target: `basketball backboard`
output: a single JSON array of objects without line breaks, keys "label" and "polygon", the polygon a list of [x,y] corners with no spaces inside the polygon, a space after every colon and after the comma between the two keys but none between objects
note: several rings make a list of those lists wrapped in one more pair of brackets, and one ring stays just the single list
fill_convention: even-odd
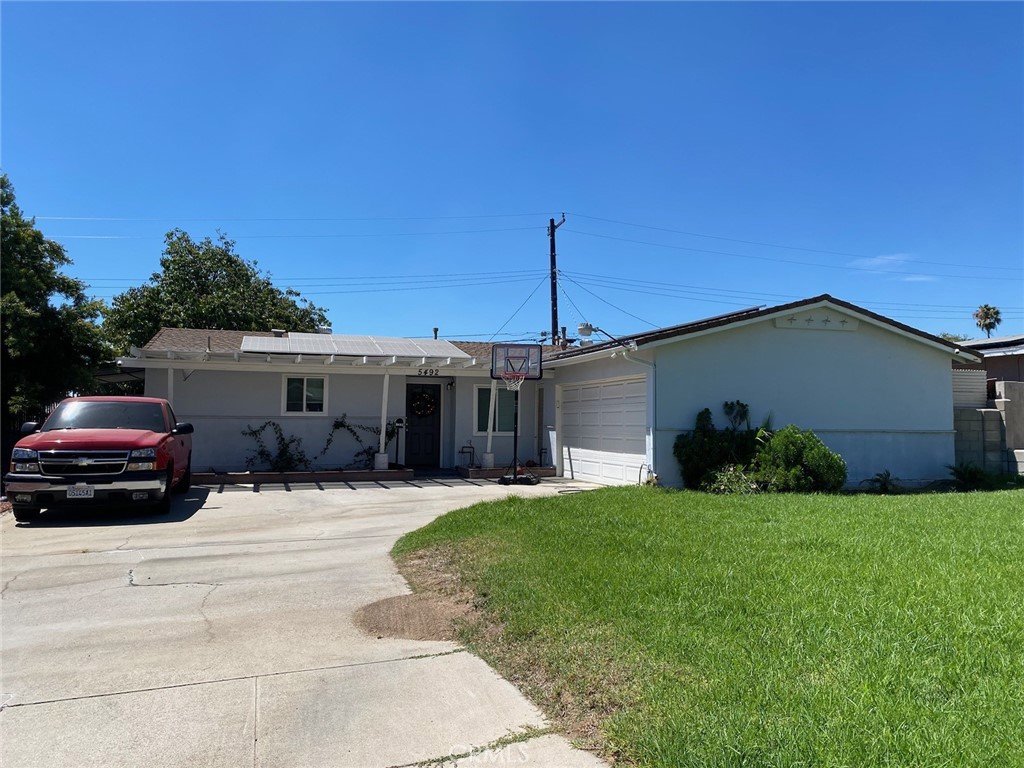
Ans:
[{"label": "basketball backboard", "polygon": [[492,356],[491,379],[501,379],[507,374],[525,374],[525,379],[532,380],[542,378],[542,347],[538,344],[495,344],[492,348]]}]

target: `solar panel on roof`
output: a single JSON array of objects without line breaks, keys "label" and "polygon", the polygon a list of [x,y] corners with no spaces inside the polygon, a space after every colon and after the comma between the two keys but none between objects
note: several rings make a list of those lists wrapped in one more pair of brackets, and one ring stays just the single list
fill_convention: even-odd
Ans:
[{"label": "solar panel on roof", "polygon": [[266,337],[244,336],[240,349],[245,352],[325,355],[418,358],[416,357],[466,359],[471,356],[446,341],[435,339],[412,339],[396,337],[383,337],[302,333],[292,333],[285,337]]},{"label": "solar panel on roof", "polygon": [[309,333],[290,333],[288,339],[290,343],[289,347],[289,351],[302,354],[315,354],[328,355],[335,354],[335,347],[329,335]]},{"label": "solar panel on roof", "polygon": [[467,359],[471,356],[446,340],[434,339],[407,339],[412,343],[416,344],[425,356],[434,357],[450,357],[460,359]]},{"label": "solar panel on roof", "polygon": [[381,354],[379,349],[371,337],[361,336],[336,336],[331,337],[336,354],[352,356],[377,356]]},{"label": "solar panel on roof", "polygon": [[267,337],[245,336],[242,341],[240,348],[242,352],[275,353],[286,353],[290,351],[287,338]]}]

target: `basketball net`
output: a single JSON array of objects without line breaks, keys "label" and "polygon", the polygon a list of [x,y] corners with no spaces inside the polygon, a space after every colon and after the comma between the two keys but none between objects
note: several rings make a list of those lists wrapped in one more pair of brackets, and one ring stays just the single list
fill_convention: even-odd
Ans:
[{"label": "basketball net", "polygon": [[526,378],[526,373],[504,371],[506,372],[502,372],[501,377],[505,384],[508,391],[519,391]]}]

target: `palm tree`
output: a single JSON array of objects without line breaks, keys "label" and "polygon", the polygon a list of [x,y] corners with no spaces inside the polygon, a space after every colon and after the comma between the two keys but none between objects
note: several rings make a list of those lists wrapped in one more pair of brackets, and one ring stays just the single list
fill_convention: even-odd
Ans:
[{"label": "palm tree", "polygon": [[988,338],[991,338],[991,333],[1001,322],[1001,313],[999,309],[984,303],[972,314],[978,327],[986,332]]}]

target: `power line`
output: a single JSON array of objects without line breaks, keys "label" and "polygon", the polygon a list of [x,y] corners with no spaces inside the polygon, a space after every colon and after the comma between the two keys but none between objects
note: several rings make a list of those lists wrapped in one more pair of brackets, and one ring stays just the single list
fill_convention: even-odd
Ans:
[{"label": "power line", "polygon": [[[735,297],[707,295],[687,295],[687,292],[664,292],[673,290],[667,285],[664,290],[645,289],[612,283],[583,280],[578,281],[566,275],[562,275],[585,291],[584,285],[590,285],[638,295],[653,296],[675,299],[688,299],[704,303],[722,304],[732,306],[748,306],[750,301],[730,301],[729,298],[741,298]],[[909,309],[894,308],[895,310],[880,308],[873,302],[855,302],[867,308],[874,307],[888,316],[920,320],[962,320],[968,318],[968,313],[951,311],[943,313],[931,308]],[[1005,319],[1012,320],[1024,317],[1024,313],[1010,312],[1003,315]],[[588,291],[598,299],[604,301],[600,296]]]},{"label": "power line", "polygon": [[648,325],[654,328],[658,328],[659,326],[622,309],[581,285],[578,282],[567,277],[567,279],[578,287],[619,312]]},{"label": "power line", "polygon": [[347,290],[325,291],[302,291],[303,296],[337,295],[346,294],[404,292],[422,290],[433,290],[457,288],[526,282],[532,279],[531,277],[479,280],[464,282],[450,282],[436,285],[426,284],[418,284],[410,286],[394,287],[393,286]]},{"label": "power line", "polygon": [[[431,281],[442,278],[465,279],[481,276],[511,276],[520,275],[533,277],[541,274],[541,270],[512,271],[503,270],[499,271],[475,272],[440,273],[427,275],[373,275],[298,277],[271,277],[275,282],[284,283],[297,283],[301,281],[313,281],[319,284],[326,284],[333,280],[348,283],[355,281],[385,281],[389,280],[406,282],[422,279],[426,281]],[[146,282],[150,278],[95,278],[83,277],[78,279],[88,282],[105,282],[135,284]]]},{"label": "power line", "polygon": [[[866,259],[876,259],[879,257],[846,252],[792,246],[760,241],[753,241],[668,228],[634,223],[575,213],[570,214],[581,218],[626,226],[697,237],[789,250]],[[938,262],[907,258],[900,260],[904,262],[953,267],[961,267],[973,269],[979,268],[977,264],[963,264],[947,262]],[[1022,267],[1001,267],[989,265],[985,265],[985,269],[993,269],[1009,271],[1024,271]]]},{"label": "power line", "polygon": [[392,217],[190,217],[172,216],[150,217],[101,217],[79,216],[34,216],[38,220],[61,221],[133,222],[163,222],[170,221],[213,222],[368,222],[391,221],[431,221],[489,219],[545,216],[549,213],[511,213],[507,214],[489,214],[467,215]]},{"label": "power line", "polygon": [[542,285],[549,279],[549,275],[546,274],[536,285],[527,297],[512,314],[487,341],[489,342],[492,340],[503,331],[505,327],[522,309],[529,301],[540,287]]},{"label": "power line", "polygon": [[[345,239],[387,237],[416,237],[420,236],[492,233],[537,230],[539,227],[515,227],[486,229],[410,232],[339,233],[325,234],[273,234],[251,235],[230,235],[229,240],[270,239]],[[89,239],[116,240],[163,240],[163,235],[51,235],[49,239],[58,240]]]},{"label": "power line", "polygon": [[817,268],[849,271],[868,272],[876,274],[897,274],[916,275],[925,274],[936,277],[946,277],[961,280],[996,280],[1005,282],[1008,278],[1004,277],[986,277],[978,275],[956,275],[937,273],[929,273],[922,270],[911,272],[878,268],[831,265],[809,262],[710,250],[643,241],[570,229],[569,231],[577,234],[629,243],[690,252],[703,253],[777,263],[784,263]]},{"label": "power line", "polygon": [[[633,278],[577,272],[562,273],[585,281],[589,280],[609,282],[616,286],[621,284],[643,286],[650,286],[663,289],[678,288],[700,293],[705,291],[715,294],[722,294],[732,297],[751,297],[756,299],[787,300],[804,298],[804,295],[785,294],[749,291],[738,291],[693,285],[640,280]],[[972,311],[977,307],[970,305],[929,304],[849,299],[854,303],[866,306],[881,306],[903,308],[927,308]],[[1003,311],[1013,313],[1024,310],[1022,306],[1002,306]]]}]

